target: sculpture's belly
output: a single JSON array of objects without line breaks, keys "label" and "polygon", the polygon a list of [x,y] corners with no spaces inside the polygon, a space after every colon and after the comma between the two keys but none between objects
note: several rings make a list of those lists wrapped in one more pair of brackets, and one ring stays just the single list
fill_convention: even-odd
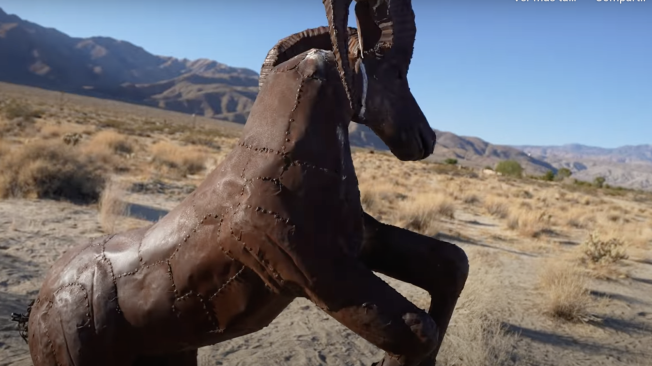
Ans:
[{"label": "sculpture's belly", "polygon": [[293,299],[271,293],[256,273],[224,254],[218,247],[217,243],[213,242],[215,250],[199,251],[190,244],[186,250],[182,249],[168,263],[149,267],[131,278],[120,283],[119,292],[123,298],[121,302],[125,317],[135,331],[139,332],[144,343],[143,350],[154,353],[195,348],[216,343],[258,330],[270,323]]}]

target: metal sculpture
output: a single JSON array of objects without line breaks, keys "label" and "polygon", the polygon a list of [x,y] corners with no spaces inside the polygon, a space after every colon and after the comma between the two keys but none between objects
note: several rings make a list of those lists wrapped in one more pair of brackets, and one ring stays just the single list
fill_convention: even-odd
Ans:
[{"label": "metal sculpture", "polygon": [[[348,125],[352,120],[370,127],[400,160],[419,160],[433,153],[436,138],[410,91],[406,77],[415,35],[414,15],[409,0],[357,1],[358,30],[346,26],[350,1],[324,0],[329,27],[310,29],[281,40],[269,53],[261,71],[260,90],[238,145],[193,193],[155,225],[93,240],[66,253],[51,268],[30,311],[27,333],[34,366],[197,365],[196,349],[260,330],[271,322],[295,298],[305,296],[331,316],[387,353],[377,365],[432,365],[467,276],[468,263],[464,252],[457,246],[382,223],[363,212],[348,140]],[[426,289],[432,298],[428,312],[422,311],[375,275],[373,270]]]}]

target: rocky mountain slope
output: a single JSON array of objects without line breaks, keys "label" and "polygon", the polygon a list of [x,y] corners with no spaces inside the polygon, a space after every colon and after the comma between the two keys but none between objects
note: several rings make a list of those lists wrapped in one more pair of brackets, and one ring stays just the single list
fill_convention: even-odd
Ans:
[{"label": "rocky mountain slope", "polygon": [[[488,166],[493,168],[501,160],[516,160],[522,165],[527,174],[541,175],[550,170],[556,171],[554,166],[544,161],[532,157],[520,150],[513,147],[492,144],[476,137],[463,137],[450,132],[435,130],[437,137],[437,144],[433,155],[428,160],[440,162],[450,158],[457,159],[461,165],[479,168]],[[350,140],[353,145],[381,150],[388,150],[387,146],[366,126],[352,124],[350,130]]]},{"label": "rocky mountain slope", "polygon": [[[245,123],[258,91],[258,73],[249,69],[232,67],[207,59],[192,60],[154,55],[131,43],[106,37],[75,38],[51,28],[46,28],[0,10],[0,81],[113,99],[240,123]],[[437,131],[438,143],[431,160],[438,161],[453,157],[463,165],[475,167],[494,166],[498,161],[510,159],[519,161],[528,174],[540,174],[562,167],[570,167],[577,179],[590,180],[597,176],[604,176],[609,184],[652,190],[652,145],[622,147],[617,149],[605,149],[574,144],[554,147],[530,146],[506,146],[494,145],[478,138],[459,136],[449,132]],[[356,146],[387,150],[385,144],[366,127],[352,124],[350,141]]]},{"label": "rocky mountain slope", "polygon": [[570,144],[559,146],[513,146],[528,153],[533,157],[553,165],[559,168],[564,167],[568,168],[572,171],[575,178],[582,180],[591,181],[596,177],[603,176],[608,184],[631,188],[648,190],[652,189],[652,145],[625,146],[616,148],[604,148],[588,146],[577,144]]},{"label": "rocky mountain slope", "polygon": [[131,43],[106,37],[74,38],[51,28],[46,28],[22,19],[15,15],[8,15],[0,8],[0,81],[56,89],[160,107],[173,110],[244,123],[257,93],[258,74],[252,70],[232,67],[210,60],[189,60],[154,55]]}]

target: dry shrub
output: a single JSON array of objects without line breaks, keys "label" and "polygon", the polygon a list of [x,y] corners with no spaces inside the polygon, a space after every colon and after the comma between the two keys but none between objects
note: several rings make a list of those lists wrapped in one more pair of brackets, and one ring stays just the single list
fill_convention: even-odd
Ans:
[{"label": "dry shrub", "polygon": [[494,197],[488,197],[484,202],[484,207],[487,212],[491,215],[498,218],[503,219],[507,218],[509,214],[509,207],[504,200]]},{"label": "dry shrub", "polygon": [[8,154],[9,152],[10,151],[8,146],[6,146],[6,144],[1,138],[0,141],[0,159],[4,157],[3,156]]},{"label": "dry shrub", "polygon": [[193,175],[202,171],[205,167],[206,155],[198,149],[191,147],[182,147],[169,142],[162,141],[155,144],[151,147],[151,152],[153,156],[153,160],[156,165],[167,169],[172,172],[181,176]]},{"label": "dry shrub", "polygon": [[614,212],[610,212],[605,215],[606,220],[614,223],[618,223],[620,222],[624,219],[620,213]]},{"label": "dry shrub", "polygon": [[471,271],[465,287],[458,301],[437,359],[437,364],[452,366],[502,366],[514,364],[513,356],[517,336],[509,332],[503,322],[504,315],[509,307],[501,293],[504,289],[495,271],[483,270],[481,263],[474,265],[479,259],[471,256]]},{"label": "dry shrub", "polygon": [[220,150],[220,146],[216,139],[215,132],[211,133],[208,131],[198,131],[194,132],[190,132],[183,135],[179,140],[188,144],[195,145],[205,146],[213,149]]},{"label": "dry shrub", "polygon": [[461,196],[463,204],[472,205],[473,205],[477,204],[481,202],[481,199],[475,194],[471,193],[467,193]]},{"label": "dry shrub", "polygon": [[32,122],[35,118],[41,118],[44,113],[41,110],[33,109],[30,104],[19,101],[14,100],[10,100],[2,104],[2,111],[5,117],[10,120],[20,119],[20,120]]},{"label": "dry shrub", "polygon": [[626,243],[630,246],[635,248],[646,249],[652,248],[652,226],[645,225],[644,223],[632,223],[630,224],[622,225],[620,230],[614,233],[613,235],[617,235]]},{"label": "dry shrub", "polygon": [[125,136],[112,130],[106,130],[98,133],[82,144],[80,148],[82,154],[93,155],[98,163],[113,170],[120,171],[127,169],[117,155],[125,155],[133,152],[133,143]]},{"label": "dry shrub", "polygon": [[75,133],[81,134],[83,130],[81,126],[62,124],[48,123],[40,126],[39,134],[42,138],[46,139],[55,138],[61,138],[65,135]]},{"label": "dry shrub", "polygon": [[437,219],[442,217],[452,219],[454,218],[455,208],[454,204],[451,198],[443,194],[432,194],[421,196],[414,200],[402,202],[399,220],[402,221],[405,228],[416,231],[422,234],[431,236],[437,233],[435,225]]},{"label": "dry shrub", "polygon": [[546,211],[542,211],[522,209],[515,209],[510,212],[508,221],[507,222],[507,227],[512,230],[516,231],[521,235],[534,238],[538,237],[547,231],[551,231],[550,226],[551,216]]},{"label": "dry shrub", "polygon": [[15,136],[32,135],[36,133],[36,126],[34,120],[26,120],[19,118],[20,119],[8,120],[0,120],[0,137],[5,136]]},{"label": "dry shrub", "polygon": [[376,212],[381,209],[381,207],[393,204],[397,201],[405,200],[407,196],[397,191],[397,188],[389,184],[366,181],[362,181],[359,186],[361,197],[361,202],[365,210],[372,212]]},{"label": "dry shrub", "polygon": [[549,260],[541,270],[539,279],[541,288],[545,295],[543,304],[545,313],[553,317],[569,321],[585,321],[589,318],[587,309],[591,301],[588,288],[588,281],[584,274],[579,270],[570,262],[555,260]]},{"label": "dry shrub", "polygon": [[0,101],[0,113],[4,118],[4,120],[0,118],[0,136],[7,135],[32,135],[36,133],[36,128],[35,119],[41,117],[43,113],[42,111],[33,109],[30,104],[15,100],[8,100],[4,101]]},{"label": "dry shrub", "polygon": [[604,240],[601,239],[598,233],[591,233],[587,239],[582,243],[581,248],[585,259],[594,264],[608,264],[617,262],[623,259],[627,259],[628,257],[626,253],[624,241],[614,237]]},{"label": "dry shrub", "polygon": [[59,141],[36,141],[36,142],[24,145],[9,152],[0,161],[0,197],[6,198],[13,197],[64,199],[76,202],[93,202],[97,200],[105,182],[105,177],[100,165],[95,161],[93,156],[81,154]]},{"label": "dry shrub", "polygon": [[596,219],[594,215],[587,214],[585,210],[577,208],[572,208],[567,211],[563,216],[563,220],[565,220],[567,226],[578,229],[585,229],[596,223]]},{"label": "dry shrub", "polygon": [[125,192],[125,185],[114,181],[112,181],[106,184],[99,201],[99,215],[98,219],[103,231],[108,234],[113,234],[116,230],[116,226],[119,218],[127,214],[127,204],[122,199]]},{"label": "dry shrub", "polygon": [[125,154],[127,155],[133,153],[135,148],[132,140],[126,136],[112,130],[105,130],[100,132],[99,132],[92,137],[85,148],[87,151],[92,149],[97,151],[99,153],[104,153],[105,151],[109,151],[114,154]]},{"label": "dry shrub", "polygon": [[533,209],[533,205],[529,202],[525,201],[520,201],[518,205],[519,208],[524,209],[531,210]]}]

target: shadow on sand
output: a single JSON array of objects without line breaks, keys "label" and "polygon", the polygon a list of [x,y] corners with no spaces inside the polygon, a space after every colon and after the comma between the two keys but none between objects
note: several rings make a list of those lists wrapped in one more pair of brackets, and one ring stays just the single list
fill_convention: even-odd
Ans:
[{"label": "shadow on sand", "polygon": [[536,257],[538,256],[528,253],[494,246],[487,244],[481,243],[469,238],[465,238],[446,234],[442,233],[438,233],[434,238],[440,240],[448,242],[465,244],[470,245],[478,246],[482,247],[519,255],[530,257]]},{"label": "shadow on sand", "polygon": [[[606,356],[627,358],[628,355],[632,355],[632,350],[622,349],[617,347],[585,341],[574,337],[528,328],[506,323],[507,329],[515,334],[535,342],[546,344],[564,349],[571,349],[578,350],[584,353],[599,354]],[[603,322],[595,324],[598,326],[605,326],[609,328],[624,331],[630,330],[640,331],[638,326],[633,326],[629,322],[621,323],[613,323],[610,319],[608,324],[603,323],[608,320],[606,318]]]}]

